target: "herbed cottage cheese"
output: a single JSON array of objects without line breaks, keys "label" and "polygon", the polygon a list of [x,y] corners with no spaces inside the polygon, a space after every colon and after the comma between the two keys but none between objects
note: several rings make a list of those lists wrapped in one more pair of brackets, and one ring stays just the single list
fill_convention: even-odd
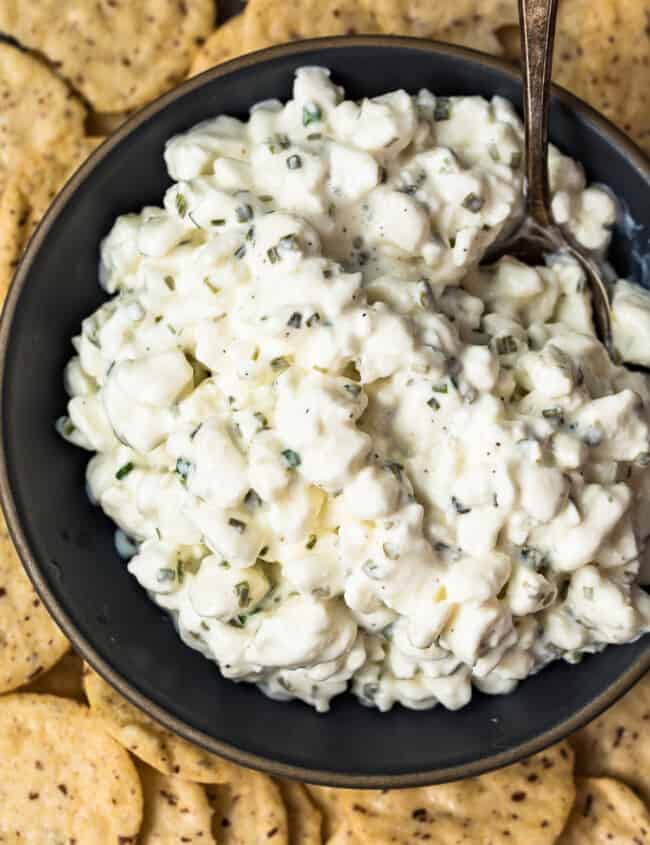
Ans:
[{"label": "herbed cottage cheese", "polygon": [[[347,101],[324,69],[303,67],[296,75],[293,101],[259,103],[246,123],[220,115],[167,142],[165,158],[173,183],[160,207],[119,217],[101,248],[100,279],[111,299],[84,321],[64,377],[71,400],[58,428],[71,442],[95,452],[87,471],[89,494],[120,527],[120,547],[134,543],[128,568],[157,603],[171,612],[183,641],[217,662],[224,677],[254,682],[275,699],[299,698],[322,711],[348,686],[366,705],[460,708],[470,700],[472,688],[504,694],[557,657],[572,662],[611,643],[630,642],[649,629],[650,600],[640,587],[650,523],[650,391],[645,377],[614,365],[594,335],[588,294],[579,266],[557,255],[535,268],[506,257],[493,267],[477,267],[485,250],[522,214],[522,126],[506,100],[392,93],[359,103]],[[604,252],[616,209],[607,192],[586,185],[580,166],[551,148],[550,171],[554,213],[587,247]],[[639,346],[638,325],[648,325],[647,303],[627,286],[617,332],[624,350]]]}]

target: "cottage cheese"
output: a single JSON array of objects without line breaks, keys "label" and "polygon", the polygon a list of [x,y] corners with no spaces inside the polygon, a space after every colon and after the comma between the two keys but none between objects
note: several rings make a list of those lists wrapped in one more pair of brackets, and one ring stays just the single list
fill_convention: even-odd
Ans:
[{"label": "cottage cheese", "polygon": [[[564,256],[550,256],[543,267],[528,267],[507,256],[493,267],[478,266],[487,247],[513,226],[522,213],[522,126],[511,105],[502,98],[411,96],[401,90],[359,103],[348,101],[323,68],[302,68],[296,75],[292,101],[258,103],[245,122],[221,115],[169,140],[164,157],[173,183],[159,206],[119,217],[101,247],[100,281],[111,298],[83,323],[64,377],[71,400],[58,428],[72,443],[95,452],[86,471],[89,495],[119,526],[119,547],[132,555],[127,568],[157,603],[171,613],[183,641],[216,662],[225,678],[253,682],[275,699],[298,698],[325,712],[332,698],[349,688],[365,705],[460,708],[470,700],[473,688],[503,694],[556,658],[574,662],[610,643],[631,642],[649,629],[650,600],[641,588],[650,522],[649,388],[645,377],[613,364],[593,332],[589,295],[580,268]],[[550,168],[553,213],[586,247],[604,253],[617,209],[606,191],[587,186],[580,166],[551,147]],[[650,349],[650,310],[637,288],[621,282],[616,336],[624,353],[643,357]]]}]

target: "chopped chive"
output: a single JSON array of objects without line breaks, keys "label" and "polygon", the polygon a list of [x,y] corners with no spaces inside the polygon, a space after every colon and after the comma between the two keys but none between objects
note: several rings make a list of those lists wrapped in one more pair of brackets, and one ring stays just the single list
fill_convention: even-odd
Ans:
[{"label": "chopped chive", "polygon": [[187,201],[184,195],[178,192],[175,197],[175,203],[177,211],[180,217],[185,217],[187,213],[188,207]]},{"label": "chopped chive", "polygon": [[302,324],[302,316],[300,312],[293,312],[288,321],[286,326],[297,329],[300,329]]},{"label": "chopped chive", "polygon": [[237,207],[235,212],[238,222],[246,222],[252,219],[253,215],[253,211],[252,207],[248,204],[244,204],[238,207]]},{"label": "chopped chive", "polygon": [[301,456],[295,451],[291,449],[284,449],[281,454],[288,468],[291,469],[296,469],[301,463]]},{"label": "chopped chive", "polygon": [[246,523],[238,519],[232,517],[228,519],[228,524],[240,534],[244,533],[247,527]]},{"label": "chopped chive", "polygon": [[188,477],[194,466],[192,461],[188,459],[180,456],[177,460],[175,467],[175,473],[179,475],[183,483],[187,483]]},{"label": "chopped chive", "polygon": [[448,392],[448,385],[446,384],[441,384],[437,385],[432,385],[432,390],[436,393],[443,394],[447,394]]},{"label": "chopped chive", "polygon": [[476,193],[470,192],[464,199],[462,204],[464,208],[473,213],[477,213],[480,212],[484,204],[484,199]]},{"label": "chopped chive", "polygon": [[506,355],[511,354],[517,351],[517,343],[514,337],[507,335],[496,339],[495,343],[496,349],[498,355]]},{"label": "chopped chive", "polygon": [[215,218],[210,221],[211,225],[216,226],[222,226],[226,224],[226,220],[223,218]]},{"label": "chopped chive", "polygon": [[563,420],[563,410],[557,406],[552,408],[547,408],[542,410],[542,416],[546,419]]},{"label": "chopped chive", "polygon": [[282,237],[279,241],[277,245],[278,249],[284,251],[297,251],[299,248],[299,244],[298,240],[294,234],[290,234]]},{"label": "chopped chive", "polygon": [[273,197],[270,195],[261,195],[259,198],[261,202],[267,203],[272,201]]},{"label": "chopped chive", "polygon": [[302,160],[300,156],[296,154],[293,154],[286,159],[286,165],[289,170],[296,170],[302,168]]},{"label": "chopped chive", "polygon": [[134,468],[134,463],[130,461],[123,465],[116,471],[115,476],[117,480],[121,480],[125,478]]},{"label": "chopped chive", "polygon": [[314,103],[308,103],[303,107],[302,120],[304,126],[307,126],[314,122],[319,122],[322,118],[322,111],[318,105]]},{"label": "chopped chive", "polygon": [[310,534],[312,535],[309,535],[308,539],[305,545],[308,550],[312,550],[315,546],[317,542],[317,536],[314,534]]},{"label": "chopped chive", "polygon": [[219,565],[222,568],[226,569],[230,569],[230,565],[228,561],[226,560],[222,560]]},{"label": "chopped chive", "polygon": [[255,412],[253,415],[260,425],[262,427],[257,430],[264,430],[269,428],[268,421],[267,417],[263,413],[259,412]]},{"label": "chopped chive", "polygon": [[263,557],[267,554],[269,550],[269,546],[265,545],[259,552],[259,557]]},{"label": "chopped chive", "polygon": [[314,141],[321,140],[322,138],[322,134],[320,133],[310,133],[307,137],[308,142],[309,141]]},{"label": "chopped chive", "polygon": [[290,367],[290,362],[284,356],[280,356],[271,360],[270,363],[271,368],[276,371],[282,371]]},{"label": "chopped chive", "polygon": [[176,579],[176,570],[169,568],[160,568],[157,572],[156,576],[157,582],[162,583],[172,581]]},{"label": "chopped chive", "polygon": [[220,293],[220,288],[217,287],[212,284],[207,276],[203,278],[203,283],[210,289],[212,293],[216,294]]},{"label": "chopped chive", "polygon": [[250,488],[244,499],[244,503],[248,509],[254,509],[262,505],[262,500],[258,493],[254,489]]},{"label": "chopped chive", "polygon": [[164,277],[164,281],[167,287],[170,291],[174,291],[175,289],[175,282],[174,277],[170,275],[167,275]]},{"label": "chopped chive", "polygon": [[433,397],[427,401],[427,405],[436,411],[440,409],[440,404],[436,398],[434,397]]},{"label": "chopped chive", "polygon": [[310,328],[317,324],[321,319],[319,314],[315,311],[306,321],[306,325]]},{"label": "chopped chive", "polygon": [[274,264],[281,260],[278,252],[277,247],[273,246],[267,250],[267,256],[270,262]]},{"label": "chopped chive", "polygon": [[239,608],[247,608],[250,604],[251,601],[250,596],[250,586],[248,581],[237,582],[234,588],[238,599]]},{"label": "chopped chive", "polygon": [[436,100],[434,112],[434,121],[444,121],[449,119],[451,115],[451,102],[449,98],[445,97],[438,97]]},{"label": "chopped chive", "polygon": [[471,508],[464,505],[453,495],[451,498],[451,503],[455,510],[459,515],[463,515],[471,512]]},{"label": "chopped chive", "polygon": [[246,252],[246,248],[244,244],[242,244],[233,254],[237,259],[241,259],[245,256]]}]

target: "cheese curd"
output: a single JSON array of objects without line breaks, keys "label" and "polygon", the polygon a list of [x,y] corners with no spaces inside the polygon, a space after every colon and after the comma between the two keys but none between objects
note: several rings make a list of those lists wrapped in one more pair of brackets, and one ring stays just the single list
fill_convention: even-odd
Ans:
[{"label": "cheese curd", "polygon": [[[73,443],[95,452],[86,470],[89,495],[116,523],[130,573],[172,617],[184,642],[216,662],[225,677],[255,683],[273,699],[298,698],[325,712],[332,698],[349,688],[366,706],[463,707],[473,688],[503,694],[556,658],[576,662],[585,654],[640,637],[650,625],[650,601],[640,585],[648,567],[647,538],[650,510],[649,388],[645,377],[614,364],[594,334],[589,296],[580,268],[565,256],[549,256],[545,266],[529,267],[507,256],[493,266],[479,266],[487,247],[515,225],[522,213],[522,126],[511,105],[501,98],[441,97],[397,91],[359,103],[346,100],[324,68],[299,69],[290,102],[260,102],[245,122],[221,115],[169,140],[164,156],[172,181],[162,205],[119,217],[101,246],[100,281],[111,298],[83,322],[64,380],[71,399],[58,430]],[[604,253],[617,209],[607,192],[587,185],[580,166],[551,147],[550,166],[553,212],[589,248]],[[640,290],[622,281],[617,289],[617,338],[623,354],[646,355],[650,346],[650,311]]]}]

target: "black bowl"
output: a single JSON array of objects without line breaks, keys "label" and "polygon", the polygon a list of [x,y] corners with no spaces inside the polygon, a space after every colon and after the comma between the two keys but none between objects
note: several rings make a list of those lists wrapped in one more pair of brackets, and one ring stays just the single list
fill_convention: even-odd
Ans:
[{"label": "black bowl", "polygon": [[[613,646],[575,666],[557,662],[504,698],[478,695],[460,712],[395,710],[385,715],[364,708],[348,695],[335,702],[329,715],[319,715],[302,703],[273,703],[253,686],[223,680],[213,664],[182,644],[166,615],[150,601],[115,553],[112,523],[88,502],[84,488],[85,453],[57,437],[53,423],[66,407],[61,374],[71,351],[70,340],[81,322],[104,298],[97,282],[98,245],[117,215],[159,202],[169,182],[162,158],[165,139],[214,114],[244,115],[251,104],[270,97],[288,98],[295,69],[304,64],[326,65],[352,98],[401,87],[413,92],[425,86],[440,94],[499,94],[519,103],[521,88],[517,73],[500,62],[466,50],[408,39],[363,37],[312,41],[273,49],[238,59],[193,79],[140,112],[97,151],[68,184],[47,215],[23,259],[5,307],[1,328],[1,490],[10,528],[23,561],[47,607],[83,656],[130,700],[177,733],[235,761],[274,773],[342,786],[404,786],[433,783],[477,774],[529,755],[578,728],[620,697],[650,665],[650,637],[627,646]],[[627,217],[615,230],[611,256],[618,273],[642,279],[650,231],[650,170],[647,161],[621,134],[575,98],[556,90],[552,107],[551,136],[560,148],[584,163],[590,181],[605,183],[624,201]]]}]

